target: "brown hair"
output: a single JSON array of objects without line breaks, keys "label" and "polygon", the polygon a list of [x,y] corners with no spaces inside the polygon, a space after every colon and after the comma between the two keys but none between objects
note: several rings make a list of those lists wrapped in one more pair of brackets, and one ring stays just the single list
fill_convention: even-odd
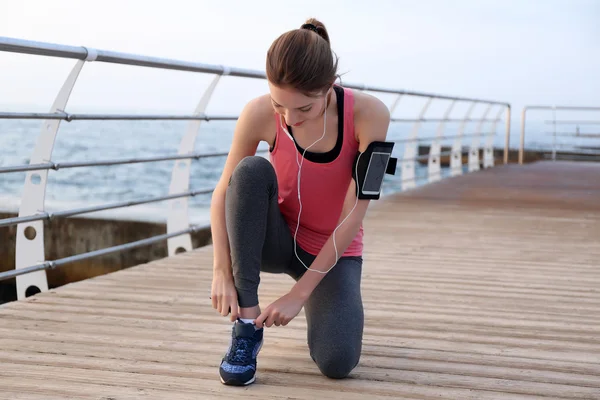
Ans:
[{"label": "brown hair", "polygon": [[277,87],[290,87],[298,90],[309,96],[317,95],[334,83],[337,76],[338,59],[334,55],[331,49],[329,36],[323,23],[311,17],[300,28],[284,33],[273,42],[267,53],[266,66],[266,72],[268,80]]}]

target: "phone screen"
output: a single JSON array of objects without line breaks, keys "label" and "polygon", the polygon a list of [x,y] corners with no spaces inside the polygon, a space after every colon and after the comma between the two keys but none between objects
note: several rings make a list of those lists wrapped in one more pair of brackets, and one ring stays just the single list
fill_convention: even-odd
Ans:
[{"label": "phone screen", "polygon": [[386,152],[380,152],[374,151],[371,156],[367,169],[365,180],[363,185],[362,192],[366,194],[377,194],[380,192],[385,173],[391,154]]}]

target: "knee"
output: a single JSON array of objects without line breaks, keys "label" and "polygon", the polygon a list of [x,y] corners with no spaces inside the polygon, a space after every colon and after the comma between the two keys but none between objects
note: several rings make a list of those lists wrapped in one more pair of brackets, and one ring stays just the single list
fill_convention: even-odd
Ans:
[{"label": "knee", "polygon": [[324,376],[334,379],[341,379],[346,378],[357,365],[359,361],[360,355],[350,351],[345,351],[339,350],[320,355],[314,356],[312,357],[321,372]]},{"label": "knee", "polygon": [[271,177],[274,173],[273,167],[268,160],[260,156],[247,156],[240,161],[232,173],[233,177],[240,177],[242,181],[254,178]]},{"label": "knee", "polygon": [[278,189],[277,176],[274,169],[269,160],[259,156],[249,156],[242,159],[234,169],[228,183],[225,194],[225,198],[228,210],[231,207],[239,207],[238,201],[242,200],[254,204],[265,199],[269,199],[278,193]]},{"label": "knee", "polygon": [[243,192],[250,191],[254,191],[262,187],[270,190],[276,183],[276,175],[273,167],[267,159],[259,156],[247,156],[240,161],[232,173],[228,185],[228,190],[234,188]]}]

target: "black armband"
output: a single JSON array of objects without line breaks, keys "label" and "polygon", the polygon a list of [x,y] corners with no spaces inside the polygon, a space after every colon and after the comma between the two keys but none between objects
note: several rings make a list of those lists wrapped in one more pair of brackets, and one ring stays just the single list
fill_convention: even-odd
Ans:
[{"label": "black armband", "polygon": [[354,162],[352,175],[358,186],[358,199],[372,199],[376,200],[380,198],[382,184],[385,173],[395,175],[397,159],[391,157],[392,151],[394,146],[394,142],[384,142],[376,141],[371,143],[363,153],[358,152]]}]

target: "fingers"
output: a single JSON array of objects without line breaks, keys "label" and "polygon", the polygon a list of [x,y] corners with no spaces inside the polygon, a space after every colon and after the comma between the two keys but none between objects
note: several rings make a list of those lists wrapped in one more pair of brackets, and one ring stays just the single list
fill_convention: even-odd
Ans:
[{"label": "fingers", "polygon": [[213,290],[211,294],[211,299],[212,307],[221,315],[225,317],[231,313],[231,320],[234,321],[239,317],[239,306],[237,300],[237,293],[234,287],[232,290],[228,288],[220,290]]},{"label": "fingers", "polygon": [[221,308],[219,312],[224,317],[228,315],[235,306],[237,306],[237,300],[232,296],[228,295],[230,296],[223,296],[223,298],[220,303]]},{"label": "fingers", "polygon": [[223,301],[221,293],[216,295],[217,301],[217,305],[216,310],[220,315],[223,305]]},{"label": "fingers", "polygon": [[239,316],[239,307],[236,300],[231,305],[231,316],[230,320],[233,322],[234,321],[236,321]]},{"label": "fingers", "polygon": [[239,308],[237,296],[237,292],[234,288],[231,293],[227,296],[228,302],[228,313],[231,313],[231,322],[236,321],[239,315]]},{"label": "fingers", "polygon": [[273,323],[273,307],[269,306],[256,318],[255,323],[256,327],[259,329],[265,327],[271,327]]},{"label": "fingers", "polygon": [[280,326],[280,317],[279,313],[275,312],[271,312],[269,316],[265,322],[266,327],[270,327],[274,325],[276,326]]},{"label": "fingers", "polygon": [[228,314],[223,314],[223,311],[229,308],[229,306],[225,298],[225,296],[219,294],[215,295],[213,293],[213,296],[211,296],[213,307],[219,314],[223,315],[227,315]]},{"label": "fingers", "polygon": [[263,313],[256,318],[255,323],[256,327],[259,329],[265,326],[270,327],[274,325],[277,326],[285,326],[290,321],[285,318],[277,311],[276,311],[271,308],[267,307]]},{"label": "fingers", "polygon": [[219,313],[223,316],[227,316],[228,314],[229,308],[229,304],[225,296],[223,296],[220,300],[220,308]]},{"label": "fingers", "polygon": [[269,316],[269,308],[266,308],[255,320],[255,326],[259,329],[263,328],[265,319]]}]

